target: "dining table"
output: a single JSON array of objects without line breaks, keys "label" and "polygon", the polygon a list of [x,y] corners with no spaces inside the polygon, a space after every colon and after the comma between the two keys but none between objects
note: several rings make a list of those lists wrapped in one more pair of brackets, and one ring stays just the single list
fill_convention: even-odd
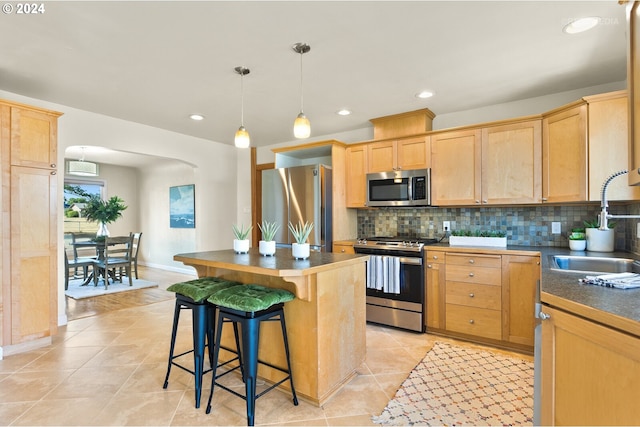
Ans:
[{"label": "dining table", "polygon": [[[78,249],[83,248],[90,248],[95,247],[96,251],[97,260],[104,260],[105,256],[105,249],[106,245],[104,240],[89,240],[87,241],[81,241],[72,243],[73,246]],[[96,269],[95,264],[91,271],[80,286],[85,286],[93,281],[96,273]],[[106,281],[106,278],[101,268],[98,272],[99,276],[102,276]],[[116,273],[112,272],[108,275],[115,281],[115,274]]]}]

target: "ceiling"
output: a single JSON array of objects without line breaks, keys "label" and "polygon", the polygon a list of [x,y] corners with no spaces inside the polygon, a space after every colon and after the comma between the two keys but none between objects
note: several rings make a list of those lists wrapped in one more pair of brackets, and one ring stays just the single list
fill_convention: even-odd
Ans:
[{"label": "ceiling", "polygon": [[[294,140],[291,126],[300,109],[300,56],[290,48],[296,42],[308,42],[312,51],[302,56],[304,111],[311,121],[312,138],[367,127],[369,119],[427,107],[438,115],[624,80],[626,76],[625,8],[613,0],[605,1],[469,1],[284,1],[118,1],[108,2],[86,1],[45,2],[45,12],[38,15],[1,14],[0,22],[0,86],[2,90],[231,145],[241,120],[241,79],[233,67],[246,66],[252,71],[244,77],[244,123],[256,147]],[[581,16],[600,16],[602,24],[590,31],[572,36],[561,32],[564,24]],[[413,96],[424,89],[436,93],[431,99],[420,99]],[[200,123],[188,118],[193,112],[206,116]],[[335,114],[342,107],[353,111],[348,117]]]}]

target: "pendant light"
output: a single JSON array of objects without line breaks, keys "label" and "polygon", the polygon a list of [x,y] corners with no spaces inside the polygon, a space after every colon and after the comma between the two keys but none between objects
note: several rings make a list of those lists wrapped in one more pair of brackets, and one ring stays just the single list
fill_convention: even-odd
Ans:
[{"label": "pendant light", "polygon": [[309,120],[305,115],[303,111],[303,86],[302,75],[303,77],[302,68],[302,55],[310,51],[310,46],[305,43],[295,43],[292,48],[295,52],[300,54],[300,104],[301,102],[300,112],[294,122],[294,136],[299,139],[309,138],[310,134],[310,124]]},{"label": "pendant light", "polygon": [[245,75],[250,73],[250,69],[240,66],[234,68],[234,71],[241,76],[241,125],[236,132],[234,142],[236,147],[241,148],[248,148],[250,145],[250,136],[248,132],[244,126],[244,100],[243,79]]},{"label": "pendant light", "polygon": [[81,147],[81,158],[78,160],[69,160],[67,163],[67,172],[69,175],[84,176],[98,176],[98,164],[93,162],[85,161],[85,147]]}]

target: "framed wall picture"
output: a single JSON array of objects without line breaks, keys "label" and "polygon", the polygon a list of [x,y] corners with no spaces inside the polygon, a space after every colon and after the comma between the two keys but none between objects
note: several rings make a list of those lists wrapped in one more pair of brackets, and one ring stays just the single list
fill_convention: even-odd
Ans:
[{"label": "framed wall picture", "polygon": [[170,228],[195,228],[195,184],[186,185],[170,187]]}]

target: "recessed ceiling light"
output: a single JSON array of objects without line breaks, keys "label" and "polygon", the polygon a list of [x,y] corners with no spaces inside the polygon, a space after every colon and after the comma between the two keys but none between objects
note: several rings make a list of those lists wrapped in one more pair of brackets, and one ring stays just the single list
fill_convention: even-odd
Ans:
[{"label": "recessed ceiling light", "polygon": [[432,97],[434,95],[433,92],[427,91],[424,91],[417,93],[415,96],[418,98],[424,99]]},{"label": "recessed ceiling light", "polygon": [[577,19],[570,22],[564,26],[563,31],[568,34],[574,34],[583,32],[595,27],[600,21],[600,17],[586,17],[584,18]]},{"label": "recessed ceiling light", "polygon": [[338,111],[335,113],[342,116],[346,116],[351,114],[351,111],[347,109],[342,109]]},{"label": "recessed ceiling light", "polygon": [[200,121],[204,119],[204,116],[199,114],[192,114],[189,116],[192,120],[196,121]]}]

